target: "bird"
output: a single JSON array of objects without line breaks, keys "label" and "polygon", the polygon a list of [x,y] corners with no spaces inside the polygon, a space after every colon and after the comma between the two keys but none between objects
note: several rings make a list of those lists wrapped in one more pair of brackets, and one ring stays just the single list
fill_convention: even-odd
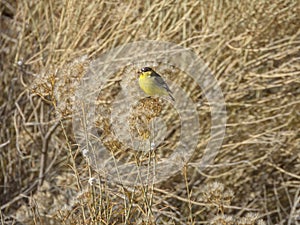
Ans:
[{"label": "bird", "polygon": [[139,85],[140,87],[147,95],[152,96],[163,96],[168,95],[174,102],[175,100],[173,96],[172,97],[172,92],[165,81],[163,79],[160,75],[151,68],[149,67],[144,67],[139,70]]}]

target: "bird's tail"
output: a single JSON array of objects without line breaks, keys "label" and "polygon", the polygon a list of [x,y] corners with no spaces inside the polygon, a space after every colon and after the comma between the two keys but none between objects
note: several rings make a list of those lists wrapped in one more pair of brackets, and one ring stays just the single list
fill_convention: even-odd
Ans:
[{"label": "bird's tail", "polygon": [[171,93],[169,91],[169,95],[172,100],[175,101],[175,100]]}]

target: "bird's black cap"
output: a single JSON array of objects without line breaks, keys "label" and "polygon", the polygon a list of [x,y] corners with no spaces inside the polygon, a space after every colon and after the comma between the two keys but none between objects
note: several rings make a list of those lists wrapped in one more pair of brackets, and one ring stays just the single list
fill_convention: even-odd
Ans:
[{"label": "bird's black cap", "polygon": [[148,67],[144,67],[139,71],[144,72],[152,71],[152,68]]}]

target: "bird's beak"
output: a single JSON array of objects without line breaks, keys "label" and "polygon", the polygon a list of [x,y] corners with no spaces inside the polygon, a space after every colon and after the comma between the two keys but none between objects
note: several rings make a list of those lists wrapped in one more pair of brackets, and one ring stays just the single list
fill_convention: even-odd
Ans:
[{"label": "bird's beak", "polygon": [[137,73],[138,76],[140,76],[142,72],[141,70],[138,70]]}]

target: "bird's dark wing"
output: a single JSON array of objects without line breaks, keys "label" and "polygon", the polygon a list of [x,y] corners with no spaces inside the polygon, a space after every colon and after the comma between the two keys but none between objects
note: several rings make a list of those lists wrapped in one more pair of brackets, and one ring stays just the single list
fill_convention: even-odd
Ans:
[{"label": "bird's dark wing", "polygon": [[169,88],[167,84],[159,74],[155,72],[152,72],[151,76],[153,76],[156,81],[165,88],[168,92],[172,93],[172,92]]}]

